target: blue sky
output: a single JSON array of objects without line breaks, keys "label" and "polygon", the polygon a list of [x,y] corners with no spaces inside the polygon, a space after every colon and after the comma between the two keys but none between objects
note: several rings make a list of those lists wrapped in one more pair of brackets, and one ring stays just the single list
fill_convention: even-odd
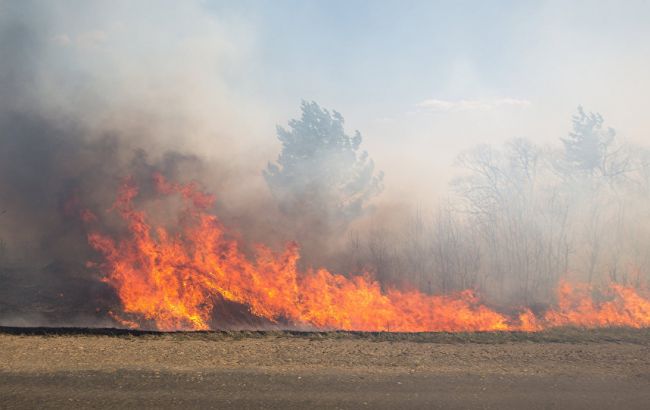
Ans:
[{"label": "blue sky", "polygon": [[[533,99],[556,86],[565,93],[574,91],[570,105],[587,104],[578,93],[581,88],[608,86],[607,66],[619,58],[648,58],[650,2],[630,1],[626,3],[586,1],[581,2],[503,1],[416,2],[344,1],[313,2],[301,1],[270,1],[266,2],[241,2],[234,6],[229,2],[205,2],[206,7],[216,15],[234,15],[250,24],[256,36],[258,90],[273,96],[322,99],[347,106],[371,106],[373,110],[396,111],[430,98],[450,100],[504,98]],[[576,76],[573,86],[570,76],[583,67],[602,76],[597,83],[589,83]]]},{"label": "blue sky", "polygon": [[512,66],[525,43],[520,37],[522,29],[512,22],[521,11],[519,7],[506,6],[497,8],[473,4],[439,5],[424,3],[334,2],[313,3],[295,2],[266,8],[259,18],[263,62],[280,78],[283,74],[303,80],[296,87],[309,88],[311,81],[328,83],[337,92],[344,92],[350,88],[357,90],[358,94],[351,96],[359,102],[376,99],[388,101],[404,98],[424,98],[436,93],[444,93],[448,65],[458,59],[470,59],[481,68],[485,79],[508,87],[501,66]]},{"label": "blue sky", "polygon": [[309,2],[248,2],[233,9],[232,5],[212,2],[205,3],[215,15],[234,15],[254,25],[259,56],[259,76],[264,92],[285,95],[290,92],[295,99],[317,97],[362,105],[377,103],[386,110],[399,109],[405,101],[420,101],[435,95],[441,98],[466,98],[461,89],[450,89],[449,82],[454,66],[469,64],[480,68],[474,81],[486,82],[508,95],[515,95],[509,74],[518,68],[518,56],[536,36],[529,27],[518,23],[523,15],[533,19],[538,7],[532,6],[522,7],[519,2],[500,3],[498,7],[477,2],[432,3],[428,2],[361,2],[357,1]]}]

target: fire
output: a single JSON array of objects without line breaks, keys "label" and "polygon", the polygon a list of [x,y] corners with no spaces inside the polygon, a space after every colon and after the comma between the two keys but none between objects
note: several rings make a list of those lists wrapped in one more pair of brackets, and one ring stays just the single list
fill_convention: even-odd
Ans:
[{"label": "fire", "polygon": [[650,326],[650,300],[639,295],[635,289],[617,284],[611,284],[607,292],[608,300],[597,304],[590,296],[592,290],[587,284],[572,284],[564,282],[560,286],[558,292],[558,309],[547,312],[544,318],[546,323],[553,326],[573,325],[587,327],[621,326],[634,327],[645,327]]},{"label": "fire", "polygon": [[[509,330],[537,331],[548,327],[571,325],[588,327],[611,326],[650,327],[650,300],[632,288],[612,283],[604,301],[598,302],[591,297],[592,289],[585,285],[560,284],[558,295],[558,306],[538,317],[526,309],[516,317],[502,314],[482,304],[472,289],[450,295],[429,295],[417,291],[385,290],[369,275],[348,277],[322,269],[303,272],[297,271],[298,246],[290,243],[283,253],[275,253],[263,246],[257,246],[255,258],[249,258],[240,250],[237,242],[229,237],[217,217],[207,212],[214,202],[214,197],[202,192],[195,184],[175,184],[156,174],[154,181],[159,195],[179,195],[185,203],[178,222],[178,232],[151,225],[149,216],[133,204],[139,188],[130,180],[122,186],[113,208],[127,224],[129,235],[119,240],[95,230],[88,235],[89,243],[105,258],[100,266],[105,276],[103,280],[114,288],[121,301],[121,313],[111,313],[112,317],[129,327],[137,327],[150,322],[159,330],[202,330],[211,328],[211,319],[219,316],[215,303],[221,299],[246,305],[252,314],[276,322],[321,329],[336,329],[370,331],[476,331]],[[82,218],[88,223],[93,223],[98,219],[86,210]]]}]

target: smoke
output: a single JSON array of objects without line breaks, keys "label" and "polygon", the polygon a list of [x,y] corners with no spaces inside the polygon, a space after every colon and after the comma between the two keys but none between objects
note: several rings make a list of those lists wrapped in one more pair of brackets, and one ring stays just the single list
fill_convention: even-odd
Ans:
[{"label": "smoke", "polygon": [[[293,97],[298,87],[318,80],[312,71],[294,80],[286,92],[261,93],[260,81],[274,84],[281,73],[260,74],[260,35],[251,23],[225,7],[208,14],[202,2],[90,2],[0,1],[0,319],[2,324],[106,324],[108,311],[119,304],[114,293],[86,263],[98,256],[88,245],[80,210],[89,209],[100,215],[106,232],[120,234],[124,225],[108,211],[124,178],[130,175],[142,189],[138,200],[163,224],[173,224],[169,209],[157,209],[151,177],[155,171],[180,182],[196,181],[218,197],[214,212],[247,245],[261,242],[276,250],[296,238],[304,249],[301,267],[324,266],[343,273],[372,272],[385,286],[414,287],[433,294],[473,288],[490,295],[495,303],[548,303],[559,276],[572,271],[580,281],[648,279],[650,267],[645,250],[650,235],[645,223],[650,176],[646,150],[611,145],[606,157],[612,166],[626,169],[612,180],[607,167],[578,175],[569,169],[559,138],[570,132],[561,133],[536,118],[537,100],[493,96],[489,90],[474,97],[447,98],[418,95],[411,107],[391,107],[403,114],[363,122],[364,110],[346,110],[347,98],[338,100],[328,93]],[[358,190],[369,212],[353,211],[343,230],[299,202],[283,213],[261,173],[277,157],[280,144],[274,136],[275,126],[298,116],[298,99],[323,97],[328,108],[339,108],[348,121],[345,130],[356,142],[355,125],[364,124],[360,157],[365,149],[385,173],[384,192]],[[462,154],[455,171],[448,165],[461,148],[500,132],[500,141],[531,126],[534,137],[546,131],[556,144],[527,145],[526,140],[473,148]],[[479,81],[474,69],[462,68],[449,81],[453,83]],[[306,161],[303,174],[326,175],[328,165],[311,165]],[[374,166],[358,165],[366,179],[373,178]],[[451,189],[446,182],[458,175]],[[473,137],[462,140],[469,128]]]},{"label": "smoke", "polygon": [[[2,317],[5,322],[19,310],[36,323],[53,322],[65,317],[69,324],[96,311],[99,318],[116,302],[110,289],[99,281],[99,274],[84,265],[95,256],[88,245],[80,211],[87,208],[105,215],[123,178],[132,176],[143,189],[141,200],[145,203],[151,190],[151,175],[158,171],[172,179],[200,181],[211,190],[229,198],[228,206],[221,200],[219,212],[252,235],[264,230],[243,222],[265,202],[249,200],[252,192],[264,189],[259,177],[264,159],[250,148],[264,114],[259,112],[256,102],[231,92],[226,81],[245,60],[238,45],[223,30],[244,34],[228,22],[206,17],[197,4],[174,4],[168,11],[159,3],[106,2],[91,5],[82,1],[60,5],[43,2],[0,2],[0,145],[0,264],[2,268]],[[107,217],[107,230],[120,230],[119,224]],[[151,15],[152,21],[143,23],[142,15]],[[245,35],[240,35],[236,41],[246,43]],[[248,139],[237,138],[242,134],[250,135]]]}]

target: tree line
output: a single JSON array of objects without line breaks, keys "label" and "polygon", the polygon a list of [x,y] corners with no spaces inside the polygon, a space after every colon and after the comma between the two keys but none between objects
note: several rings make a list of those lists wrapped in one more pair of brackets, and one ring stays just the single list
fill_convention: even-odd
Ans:
[{"label": "tree line", "polygon": [[357,130],[351,137],[345,133],[343,116],[335,111],[331,112],[312,102],[303,102],[301,118],[289,122],[289,130],[278,126],[277,135],[283,147],[277,161],[269,164],[264,173],[268,185],[282,212],[293,227],[299,242],[307,245],[306,257],[326,253],[331,264],[341,271],[354,272],[371,270],[385,286],[414,286],[426,292],[437,293],[473,288],[504,302],[533,304],[546,302],[551,298],[560,278],[564,277],[594,283],[613,281],[639,286],[650,279],[650,256],[645,248],[650,244],[649,208],[650,190],[650,149],[625,142],[612,128],[606,126],[602,116],[579,107],[573,117],[571,130],[553,145],[543,146],[524,138],[513,139],[502,145],[479,145],[459,154],[456,162],[457,172],[449,187],[449,199],[432,210],[417,209],[398,216],[400,223],[395,226],[376,221],[367,229],[350,229],[354,221],[372,214],[372,199],[381,193],[385,179],[367,153],[361,149],[362,137]]}]

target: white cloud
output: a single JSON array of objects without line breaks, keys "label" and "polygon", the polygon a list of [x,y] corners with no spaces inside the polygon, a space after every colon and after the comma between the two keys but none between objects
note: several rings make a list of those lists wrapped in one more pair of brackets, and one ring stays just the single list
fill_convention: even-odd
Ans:
[{"label": "white cloud", "polygon": [[79,45],[83,47],[96,47],[106,42],[107,38],[107,34],[101,30],[93,30],[82,33],[78,36],[77,36],[76,40]]},{"label": "white cloud", "polygon": [[526,100],[511,98],[499,98],[497,99],[465,99],[456,101],[436,99],[427,99],[417,104],[418,112],[455,112],[478,111],[486,111],[500,108],[517,107],[525,107],[531,105],[530,101]]},{"label": "white cloud", "polygon": [[56,35],[50,38],[53,43],[59,46],[64,47],[69,46],[73,44],[80,47],[90,48],[99,46],[107,41],[108,37],[105,31],[98,30],[94,30],[88,31],[75,36],[71,36],[67,34],[62,34]]},{"label": "white cloud", "polygon": [[70,37],[66,34],[61,34],[55,36],[50,39],[54,44],[61,46],[68,46],[71,42],[71,41]]}]

